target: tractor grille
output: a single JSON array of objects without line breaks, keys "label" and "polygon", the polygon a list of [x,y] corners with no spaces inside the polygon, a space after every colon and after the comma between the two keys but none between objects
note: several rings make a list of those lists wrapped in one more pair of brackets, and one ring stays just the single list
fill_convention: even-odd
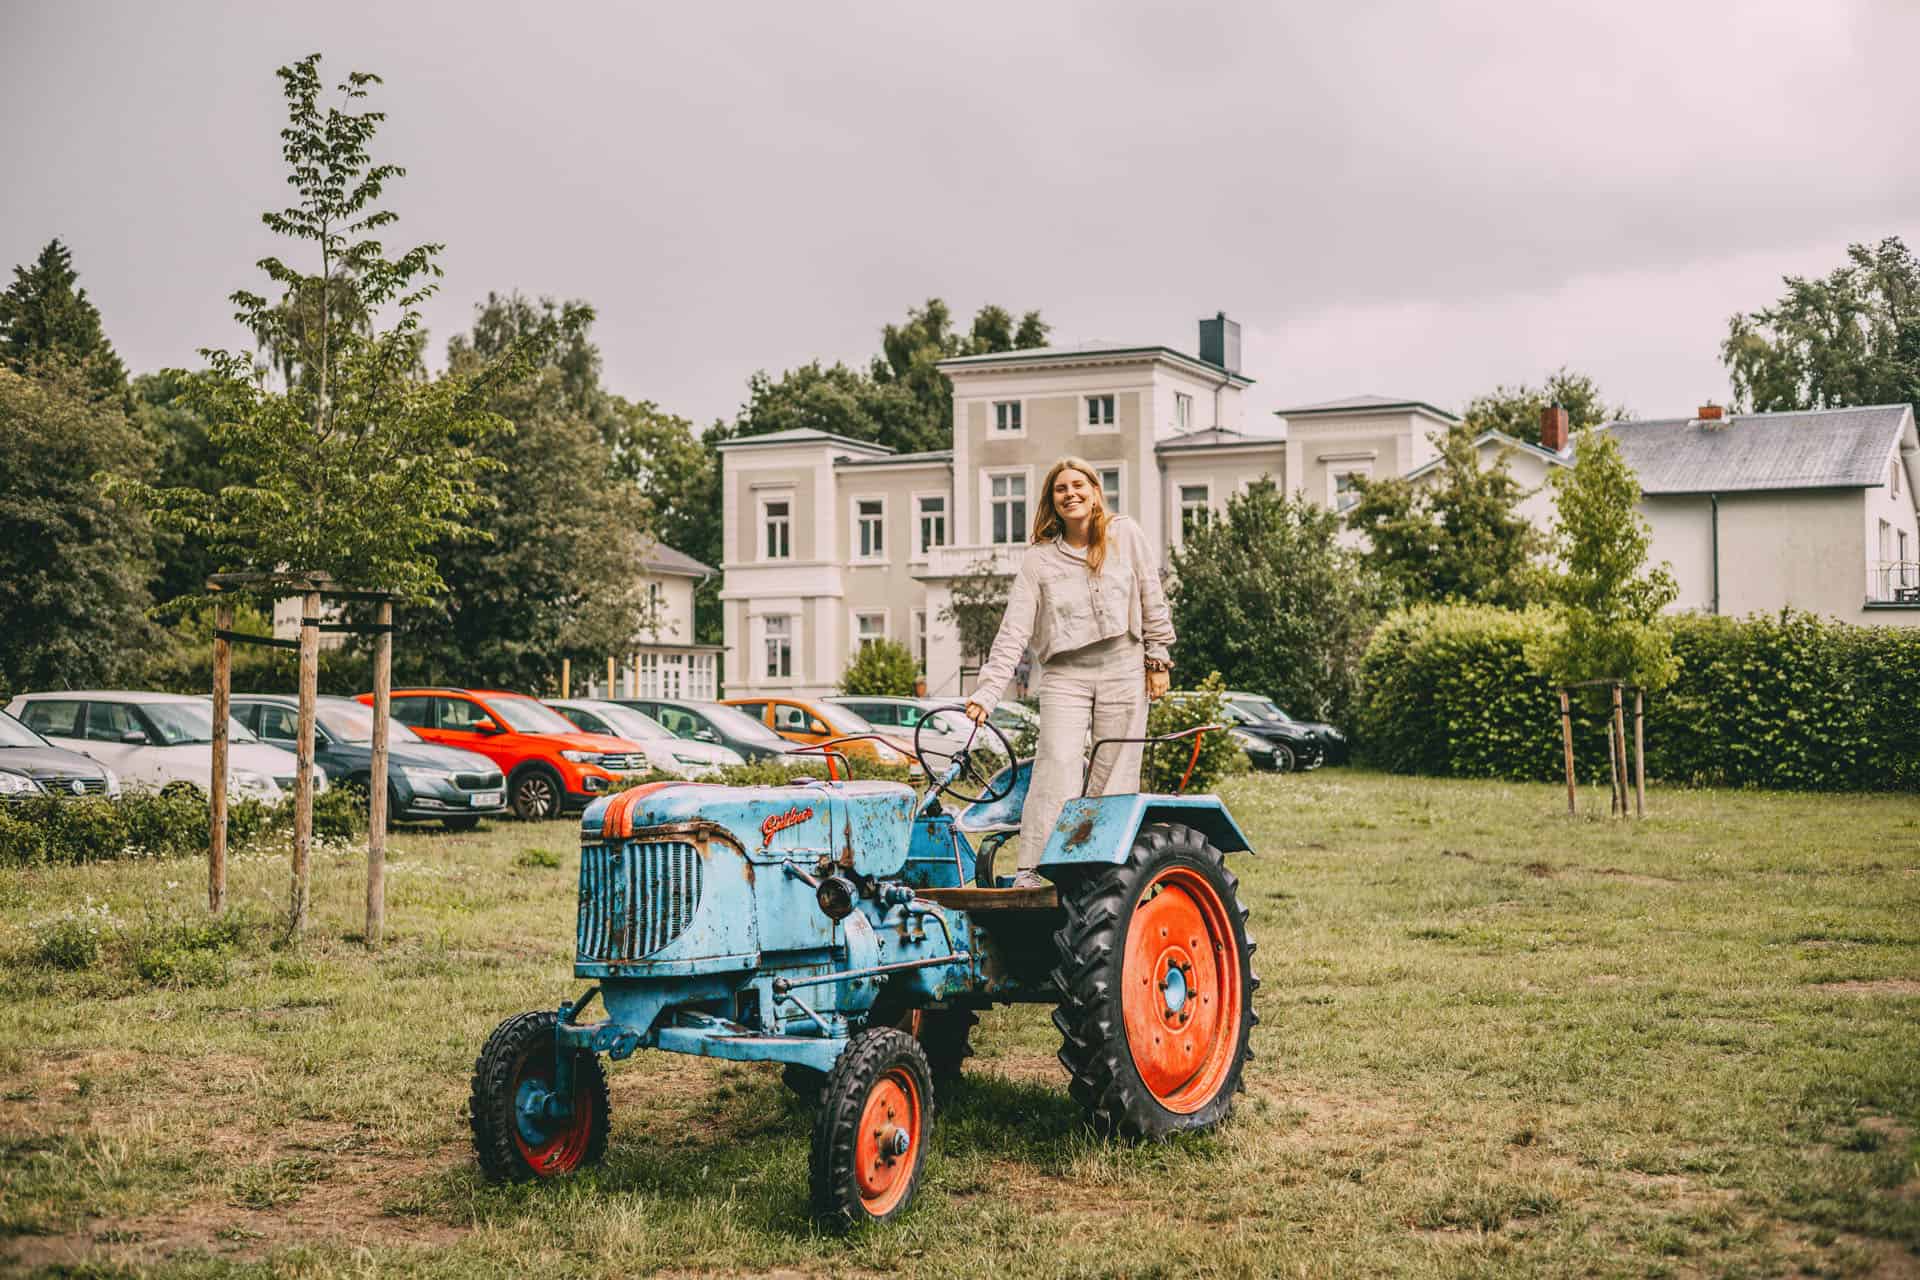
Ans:
[{"label": "tractor grille", "polygon": [[704,865],[693,843],[670,840],[631,840],[620,843],[584,846],[582,855],[577,946],[580,958],[605,961],[637,960],[661,949],[684,932],[700,905]]}]

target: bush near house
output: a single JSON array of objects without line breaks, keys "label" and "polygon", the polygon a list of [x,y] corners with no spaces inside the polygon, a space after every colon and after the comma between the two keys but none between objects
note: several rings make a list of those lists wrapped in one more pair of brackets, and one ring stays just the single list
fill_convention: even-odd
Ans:
[{"label": "bush near house", "polygon": [[[1165,697],[1149,705],[1147,736],[1154,737],[1176,733],[1196,726],[1227,723],[1224,680],[1216,670],[1195,691],[1178,697]],[[1203,735],[1201,749],[1185,790],[1195,794],[1211,792],[1222,777],[1248,770],[1247,759],[1229,732],[1217,731]],[[1183,742],[1147,748],[1142,769],[1142,790],[1151,793],[1177,793],[1191,757],[1191,744]]]},{"label": "bush near house", "polygon": [[[1909,710],[1920,679],[1920,629],[1852,626],[1789,610],[1778,616],[1737,619],[1688,616],[1667,621],[1680,673],[1670,687],[1647,698],[1645,731],[1648,775],[1676,782],[1802,790],[1920,790],[1920,719]],[[1436,605],[1393,614],[1377,629],[1362,661],[1359,723],[1366,757],[1394,772],[1549,781],[1562,775],[1561,741],[1555,688],[1528,655],[1542,653],[1555,625],[1547,612]],[[1582,777],[1605,776],[1604,719],[1607,709],[1598,697],[1576,699],[1573,733]]]},{"label": "bush near house", "polygon": [[843,673],[840,684],[841,692],[846,694],[881,697],[913,697],[919,673],[918,664],[907,648],[896,642],[884,639],[864,643]]}]

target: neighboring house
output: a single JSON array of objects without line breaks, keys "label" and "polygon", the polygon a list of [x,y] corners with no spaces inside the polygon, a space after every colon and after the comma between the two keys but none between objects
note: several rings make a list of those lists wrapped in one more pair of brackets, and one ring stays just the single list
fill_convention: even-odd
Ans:
[{"label": "neighboring house", "polygon": [[694,597],[697,584],[715,575],[715,569],[665,544],[654,543],[642,559],[641,588],[647,598],[650,624],[639,633],[627,655],[610,655],[614,673],[610,688],[604,671],[580,671],[586,692],[579,696],[712,700],[719,696],[721,646],[695,643]]}]

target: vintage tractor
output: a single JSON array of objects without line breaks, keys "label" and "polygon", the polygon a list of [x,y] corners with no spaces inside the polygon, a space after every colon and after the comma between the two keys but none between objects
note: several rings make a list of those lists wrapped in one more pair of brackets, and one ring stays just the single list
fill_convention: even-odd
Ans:
[{"label": "vintage tractor", "polygon": [[[1129,793],[1068,801],[1039,864],[1055,888],[1000,888],[991,856],[1016,830],[1031,761],[1015,760],[1003,734],[997,755],[973,746],[944,761],[914,742],[929,783],[923,800],[905,783],[839,780],[827,743],[828,779],[740,789],[693,783],[646,784],[596,802],[583,814],[575,974],[596,984],[575,1001],[506,1019],[484,1044],[472,1076],[471,1125],[482,1170],[495,1181],[555,1177],[601,1160],[609,1137],[609,1093],[599,1055],[618,1060],[644,1048],[727,1059],[784,1062],[786,1083],[817,1101],[810,1161],[812,1211],[833,1226],[890,1220],[911,1202],[923,1167],[938,1081],[958,1074],[977,1011],[998,1003],[1051,1002],[1072,1093],[1100,1132],[1151,1138],[1210,1128],[1226,1117],[1250,1050],[1255,978],[1244,909],[1224,856],[1250,847],[1217,797]],[[584,1014],[597,993],[607,1016],[590,1022]],[[942,796],[966,804],[957,816],[942,810]]]}]

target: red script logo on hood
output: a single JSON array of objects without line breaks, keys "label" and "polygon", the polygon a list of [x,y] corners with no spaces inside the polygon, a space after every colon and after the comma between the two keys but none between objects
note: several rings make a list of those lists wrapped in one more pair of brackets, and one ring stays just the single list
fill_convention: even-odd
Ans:
[{"label": "red script logo on hood", "polygon": [[770,844],[774,835],[783,830],[801,824],[813,817],[815,811],[810,807],[802,807],[796,806],[781,814],[770,816],[763,823],[761,829],[764,845]]}]

